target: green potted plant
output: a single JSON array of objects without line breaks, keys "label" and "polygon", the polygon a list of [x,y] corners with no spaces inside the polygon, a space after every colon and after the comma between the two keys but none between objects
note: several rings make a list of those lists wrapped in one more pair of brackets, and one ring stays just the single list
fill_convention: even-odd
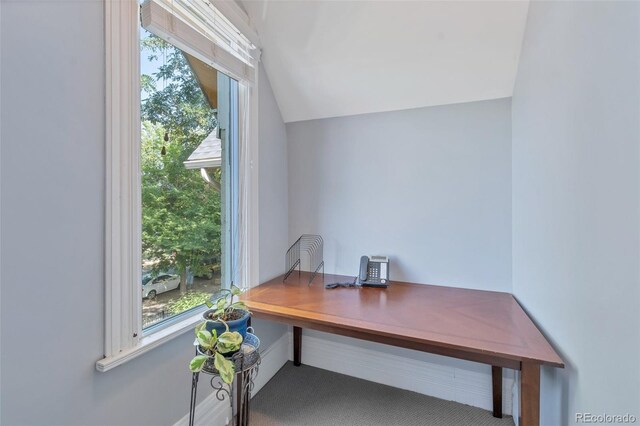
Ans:
[{"label": "green potted plant", "polygon": [[226,330],[219,335],[216,330],[210,331],[206,329],[206,321],[196,327],[195,332],[198,344],[197,349],[197,354],[190,362],[189,367],[192,372],[199,372],[205,369],[211,372],[217,371],[222,381],[229,384],[233,382],[235,374],[235,368],[234,361],[228,358],[240,349],[243,339],[239,332]]},{"label": "green potted plant", "polygon": [[248,321],[250,317],[250,313],[244,302],[238,300],[238,296],[242,294],[242,290],[232,284],[230,289],[222,289],[223,294],[214,302],[208,302],[206,303],[209,308],[203,315],[206,330],[213,334],[215,330],[218,336],[226,331],[237,332],[244,338],[246,336]]}]

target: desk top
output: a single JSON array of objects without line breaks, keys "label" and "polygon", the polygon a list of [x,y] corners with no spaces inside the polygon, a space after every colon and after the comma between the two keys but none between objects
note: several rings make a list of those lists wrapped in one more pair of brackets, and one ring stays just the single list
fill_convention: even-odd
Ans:
[{"label": "desk top", "polygon": [[[384,343],[386,338],[409,343],[417,348],[421,345],[443,349],[443,353],[460,351],[515,361],[532,361],[559,367],[565,367],[562,360],[510,293],[466,289],[392,281],[388,289],[372,288],[346,288],[324,289],[321,273],[308,286],[309,273],[302,272],[301,277],[294,271],[283,284],[283,275],[251,289],[241,296],[254,314],[285,322],[307,324],[315,324],[355,333],[375,334]],[[324,279],[325,283],[352,281],[353,277],[326,274]]]}]

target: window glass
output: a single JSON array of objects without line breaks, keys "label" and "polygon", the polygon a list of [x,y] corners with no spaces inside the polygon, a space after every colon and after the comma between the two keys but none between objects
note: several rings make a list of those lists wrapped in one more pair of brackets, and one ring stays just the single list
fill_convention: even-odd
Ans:
[{"label": "window glass", "polygon": [[238,118],[230,99],[237,99],[237,95],[230,93],[238,87],[230,83],[231,79],[208,65],[141,28],[141,167],[142,197],[142,303],[143,330],[200,306],[228,283],[229,272],[234,244],[230,241],[233,222],[230,212],[237,211],[230,206],[236,198],[230,191],[236,186],[228,181],[237,175],[235,158],[229,154],[236,151],[233,132],[224,129],[237,128],[232,122]]}]

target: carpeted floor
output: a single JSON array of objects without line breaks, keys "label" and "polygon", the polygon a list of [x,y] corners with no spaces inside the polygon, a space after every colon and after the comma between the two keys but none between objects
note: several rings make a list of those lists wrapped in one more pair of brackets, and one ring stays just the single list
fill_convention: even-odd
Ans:
[{"label": "carpeted floor", "polygon": [[307,366],[295,367],[290,361],[269,381],[251,401],[250,425],[255,426],[396,426],[404,425],[433,426],[473,426],[514,425],[512,418],[497,419],[488,411],[458,403],[443,400]]}]

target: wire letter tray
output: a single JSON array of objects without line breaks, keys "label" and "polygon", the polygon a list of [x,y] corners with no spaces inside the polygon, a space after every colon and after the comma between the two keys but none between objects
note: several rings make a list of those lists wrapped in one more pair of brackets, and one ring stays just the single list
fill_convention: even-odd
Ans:
[{"label": "wire letter tray", "polygon": [[312,283],[320,268],[322,268],[322,273],[324,277],[323,244],[323,239],[320,235],[308,234],[303,234],[288,250],[286,254],[285,265],[286,272],[283,281],[284,282],[297,267],[299,274],[301,269],[301,253],[305,253],[309,259],[309,268],[312,273],[309,281],[309,285]]}]

